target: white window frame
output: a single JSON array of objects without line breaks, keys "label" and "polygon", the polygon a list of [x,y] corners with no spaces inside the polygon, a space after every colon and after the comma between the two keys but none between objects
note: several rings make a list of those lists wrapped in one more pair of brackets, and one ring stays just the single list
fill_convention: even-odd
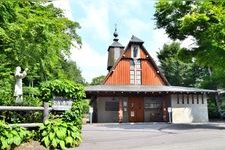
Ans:
[{"label": "white window frame", "polygon": [[[130,84],[135,85],[141,85],[142,83],[142,75],[141,64],[141,60],[133,59],[135,60],[130,60]],[[134,62],[134,67],[133,65]]]}]

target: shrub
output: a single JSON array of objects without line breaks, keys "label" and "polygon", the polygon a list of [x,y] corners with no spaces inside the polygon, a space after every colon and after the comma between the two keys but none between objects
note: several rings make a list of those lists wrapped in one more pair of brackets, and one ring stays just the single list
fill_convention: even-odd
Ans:
[{"label": "shrub", "polygon": [[53,149],[59,148],[60,149],[64,149],[67,147],[74,147],[79,145],[81,141],[81,135],[80,131],[73,123],[69,123],[64,121],[60,119],[55,119],[57,120],[46,121],[44,124],[40,126],[39,130],[38,134],[39,132],[38,138],[39,138],[41,143],[46,147]]},{"label": "shrub", "polygon": [[20,104],[23,106],[42,106],[43,104],[42,100],[40,98],[36,97],[28,96],[29,95],[24,95],[23,98],[23,102]]},{"label": "shrub", "polygon": [[215,104],[215,100],[213,99],[209,99],[208,102],[208,108],[209,118],[211,119],[216,118],[220,118],[220,114],[219,113],[216,105]]},{"label": "shrub", "polygon": [[53,96],[61,96],[66,98],[71,99],[74,101],[78,101],[82,100],[85,96],[85,93],[84,88],[82,85],[74,83],[74,82],[67,80],[51,80],[53,81],[48,81],[41,83],[40,90],[40,92],[41,96],[44,101],[51,101],[53,98]]},{"label": "shrub", "polygon": [[9,125],[2,121],[0,121],[0,148],[3,149],[11,149],[16,146],[20,145],[21,143],[25,142],[31,138],[31,133],[27,130],[24,128],[19,126],[15,126],[11,127]]},{"label": "shrub", "polygon": [[24,95],[35,96],[39,96],[40,95],[40,91],[39,88],[35,87],[34,87],[27,86],[23,87],[23,93]]},{"label": "shrub", "polygon": [[37,137],[43,145],[51,149],[51,148],[55,149],[57,148],[64,149],[67,147],[73,147],[79,145],[81,141],[82,116],[83,110],[83,98],[85,97],[85,93],[84,88],[82,85],[74,83],[74,82],[66,80],[55,80],[51,81],[47,81],[42,83],[40,87],[40,94],[43,100],[46,101],[51,101],[53,98],[53,96],[60,96],[73,101],[72,108],[61,115],[61,114],[57,116],[53,116],[53,118],[58,117],[60,117],[46,122],[40,127],[38,137]]},{"label": "shrub", "polygon": [[83,110],[82,114],[88,114],[89,113],[89,109],[90,105],[89,104],[89,100],[84,100],[83,103]]},{"label": "shrub", "polygon": [[83,110],[82,101],[78,101],[80,102],[74,102],[72,107],[71,110],[67,110],[62,116],[63,117],[61,117],[63,121],[68,122],[72,122],[80,131],[82,128],[82,114]]}]

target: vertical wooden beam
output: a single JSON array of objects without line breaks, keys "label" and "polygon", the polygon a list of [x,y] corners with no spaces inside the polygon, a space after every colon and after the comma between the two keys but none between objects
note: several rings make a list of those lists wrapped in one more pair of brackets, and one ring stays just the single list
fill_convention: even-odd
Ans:
[{"label": "vertical wooden beam", "polygon": [[118,122],[121,123],[123,122],[123,101],[121,97],[119,97],[119,104],[118,117]]},{"label": "vertical wooden beam", "polygon": [[43,118],[43,122],[44,122],[48,119],[49,113],[49,103],[48,102],[44,102],[44,107]]}]

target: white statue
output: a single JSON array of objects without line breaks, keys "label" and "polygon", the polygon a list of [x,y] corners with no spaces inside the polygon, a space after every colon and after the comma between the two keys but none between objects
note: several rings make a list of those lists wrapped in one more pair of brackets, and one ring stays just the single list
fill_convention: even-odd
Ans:
[{"label": "white statue", "polygon": [[22,102],[22,97],[23,93],[22,88],[22,80],[27,74],[27,72],[28,68],[27,68],[22,72],[21,73],[21,68],[22,67],[18,66],[17,65],[15,73],[15,77],[16,81],[14,89],[14,96],[16,97],[16,101],[14,102],[18,103]]}]

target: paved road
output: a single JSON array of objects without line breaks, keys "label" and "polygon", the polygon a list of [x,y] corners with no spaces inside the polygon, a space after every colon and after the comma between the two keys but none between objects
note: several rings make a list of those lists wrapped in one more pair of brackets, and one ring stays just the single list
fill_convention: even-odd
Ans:
[{"label": "paved road", "polygon": [[129,150],[191,150],[225,150],[225,123],[219,123],[197,124],[176,124],[178,125],[163,123],[142,123],[138,124],[101,124],[83,125],[83,141],[81,145],[75,150]]}]

